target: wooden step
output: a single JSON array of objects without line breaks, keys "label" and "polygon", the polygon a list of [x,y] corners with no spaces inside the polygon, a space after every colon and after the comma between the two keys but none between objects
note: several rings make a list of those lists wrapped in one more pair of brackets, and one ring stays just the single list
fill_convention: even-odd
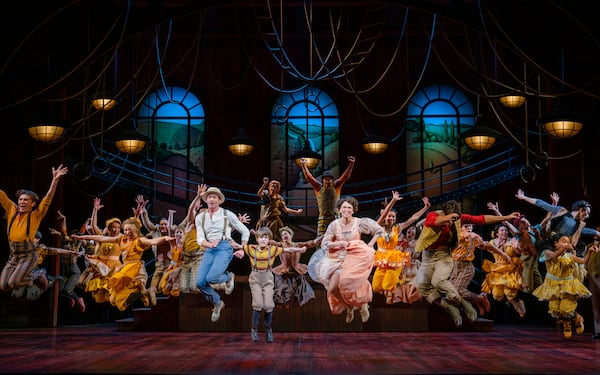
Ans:
[{"label": "wooden step", "polygon": [[133,317],[129,317],[131,318],[125,318],[116,320],[117,328],[118,331],[133,331],[133,326],[135,321]]},{"label": "wooden step", "polygon": [[[383,295],[375,294],[370,305],[370,319],[363,324],[357,311],[353,322],[345,323],[345,314],[332,315],[328,305],[326,291],[321,284],[310,282],[316,297],[301,306],[296,302],[275,305],[273,321],[273,329],[278,332],[391,332],[462,331],[491,331],[493,327],[493,320],[479,318],[472,323],[463,316],[463,326],[459,328],[455,327],[450,317],[441,307],[422,301],[411,304],[387,304]],[[236,285],[232,295],[222,295],[222,299],[225,304],[218,322],[211,322],[212,306],[201,294],[182,294],[177,298],[158,297],[156,306],[132,309],[133,318],[118,321],[120,330],[145,331],[227,332],[245,332],[250,330],[252,310],[251,305],[251,295],[247,276],[236,276]]]},{"label": "wooden step", "polygon": [[133,308],[131,310],[133,317],[117,320],[117,326],[118,330],[131,331],[178,331],[179,302],[179,298],[166,297],[158,296],[156,306]]}]

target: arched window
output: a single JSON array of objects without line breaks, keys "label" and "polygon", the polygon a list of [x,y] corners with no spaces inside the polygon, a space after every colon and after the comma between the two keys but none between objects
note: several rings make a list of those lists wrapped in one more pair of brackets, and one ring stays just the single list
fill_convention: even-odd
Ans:
[{"label": "arched window", "polygon": [[408,183],[422,181],[420,188],[424,190],[425,195],[441,194],[441,191],[427,191],[429,185],[434,186],[440,185],[435,176],[440,173],[448,173],[455,169],[460,168],[462,161],[460,156],[469,151],[461,142],[460,134],[472,127],[476,121],[472,103],[461,91],[452,86],[436,84],[424,88],[412,97],[407,108],[406,169],[408,176]]},{"label": "arched window", "polygon": [[204,163],[203,148],[204,144],[205,116],[203,106],[195,95],[179,87],[167,87],[166,89],[160,88],[146,97],[141,104],[137,117],[137,127],[140,132],[150,137],[157,146],[156,155],[161,161],[173,154],[180,155],[186,157],[193,168],[203,170]]},{"label": "arched window", "polygon": [[[147,96],[140,105],[137,116],[137,130],[151,138],[152,144],[157,147],[147,147],[147,157],[150,163],[161,162],[176,169],[173,177],[188,178],[188,171],[204,171],[204,150],[205,116],[204,109],[198,98],[190,92],[180,87],[167,87],[158,89]],[[167,185],[163,186],[158,183],[156,190],[167,190],[171,184],[169,180]],[[184,192],[180,190],[174,194],[181,194],[184,199]],[[173,171],[165,168],[165,172],[169,173]],[[154,165],[154,168],[160,169],[160,166]]]},{"label": "arched window", "polygon": [[[288,190],[288,206],[312,206],[313,201],[307,203],[306,199],[311,201],[315,198],[310,186],[305,180],[301,170],[290,157],[307,145],[314,151],[320,154],[322,158],[321,163],[310,172],[316,177],[320,176],[324,171],[329,171],[339,177],[339,119],[337,107],[331,97],[324,90],[309,86],[295,92],[281,95],[273,107],[271,118],[271,178],[280,180]],[[308,187],[310,194],[305,194]]]}]

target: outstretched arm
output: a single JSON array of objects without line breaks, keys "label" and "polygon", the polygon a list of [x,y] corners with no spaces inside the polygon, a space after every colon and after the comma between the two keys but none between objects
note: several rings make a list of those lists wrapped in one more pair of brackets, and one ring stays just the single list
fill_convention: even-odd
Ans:
[{"label": "outstretched arm", "polygon": [[515,197],[520,200],[523,200],[531,204],[535,205],[536,201],[536,198],[529,197],[525,195],[524,191],[522,189],[518,189],[517,193],[516,193]]},{"label": "outstretched arm", "polygon": [[91,223],[92,229],[94,234],[102,234],[102,229],[99,228],[97,220],[98,220],[98,212],[101,208],[105,207],[101,204],[101,202],[100,198],[95,197],[94,200],[93,208],[91,218]]},{"label": "outstretched arm", "polygon": [[202,196],[207,188],[207,184],[199,184],[197,190],[197,195],[193,200],[188,208],[188,212],[187,217],[188,223],[194,223],[195,219],[199,211],[202,206]]},{"label": "outstretched arm", "polygon": [[[552,211],[548,211],[546,215],[540,224],[540,228],[541,228],[548,231],[550,230],[550,223],[551,219],[555,216]],[[556,192],[552,192],[550,196],[552,206],[557,206],[559,201],[559,196]]]},{"label": "outstretched arm", "polygon": [[302,247],[294,246],[292,247],[283,247],[284,252],[298,252],[303,253],[305,252],[307,248],[306,247]]},{"label": "outstretched arm", "polygon": [[282,209],[285,213],[292,214],[301,214],[303,211],[303,209],[294,209],[287,207],[287,206],[283,200],[282,203]]},{"label": "outstretched arm", "polygon": [[568,211],[565,207],[557,206],[540,199],[536,198],[526,197],[522,189],[519,189],[516,195],[517,199],[523,200],[536,206],[546,211],[551,212],[555,215],[560,215],[568,213]]},{"label": "outstretched arm", "polygon": [[58,211],[58,219],[60,230],[59,229],[60,233],[64,236],[66,236],[68,235],[68,231],[67,227],[66,218],[64,214],[63,215],[59,209]]},{"label": "outstretched arm", "polygon": [[407,228],[414,223],[429,209],[431,205],[428,197],[423,197],[422,200],[424,204],[424,207],[415,213],[407,220],[401,223],[400,222],[401,227],[401,231]]},{"label": "outstretched arm", "polygon": [[[500,216],[502,216],[501,212],[499,211],[499,207],[498,202],[494,203],[492,202],[488,202],[487,204],[487,208],[493,211],[495,215]],[[503,225],[504,223],[508,228],[511,234],[515,235],[519,233],[519,230],[513,225],[508,221],[503,221]]]},{"label": "outstretched arm", "polygon": [[353,156],[348,156],[348,161],[349,163],[343,174],[335,181],[335,188],[337,189],[341,189],[342,185],[347,181],[348,181],[352,173],[355,162],[355,157]]},{"label": "outstretched arm", "polygon": [[140,211],[140,218],[145,228],[150,232],[152,232],[158,230],[158,226],[151,222],[147,211],[145,207],[142,207]]},{"label": "outstretched arm", "polygon": [[56,168],[52,167],[52,172],[53,178],[48,191],[45,197],[51,199],[52,199],[56,191],[57,186],[59,181],[62,176],[67,174],[68,170],[68,167],[63,167],[62,163],[61,165],[60,165]]},{"label": "outstretched arm", "polygon": [[495,246],[491,243],[487,241],[485,241],[479,236],[478,235],[479,239],[477,242],[477,247],[481,248],[491,253],[495,253],[498,254],[504,258],[507,262],[512,263],[512,260],[510,256],[502,250]]},{"label": "outstretched arm", "polygon": [[147,203],[148,203],[148,201],[144,199],[143,195],[137,195],[136,198],[136,204],[137,204],[135,208],[133,208],[134,217],[141,220],[142,211],[144,211]]},{"label": "outstretched arm", "polygon": [[257,193],[258,197],[261,198],[263,197],[264,191],[267,187],[269,182],[269,178],[267,177],[263,177],[262,184],[259,189]]},{"label": "outstretched arm", "polygon": [[393,207],[394,206],[396,202],[400,201],[402,198],[398,192],[396,191],[392,191],[392,198],[390,201],[382,211],[377,221],[378,224],[381,225],[385,222],[385,219],[387,215]]},{"label": "outstretched arm", "polygon": [[75,234],[71,236],[71,238],[77,240],[90,240],[101,243],[115,243],[119,241],[120,237],[116,236],[116,237],[111,236],[95,235],[75,235]]},{"label": "outstretched arm", "polygon": [[494,224],[502,222],[516,219],[520,218],[520,213],[516,212],[514,212],[508,215],[484,215],[485,224]]},{"label": "outstretched arm", "polygon": [[301,161],[301,168],[306,179],[316,192],[318,192],[319,191],[321,187],[321,183],[313,176],[306,165],[307,163],[306,159],[302,158]]}]

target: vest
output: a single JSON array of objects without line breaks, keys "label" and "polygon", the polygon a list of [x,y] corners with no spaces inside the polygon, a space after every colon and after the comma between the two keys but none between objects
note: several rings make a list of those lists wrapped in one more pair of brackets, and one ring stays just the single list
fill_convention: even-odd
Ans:
[{"label": "vest", "polygon": [[[443,227],[432,227],[424,226],[419,237],[418,238],[415,247],[415,251],[420,252],[429,248],[440,236],[443,230]],[[461,220],[459,219],[454,222],[456,230],[456,235],[460,232],[461,224]],[[445,214],[442,210],[436,210],[435,212],[440,216]]]}]

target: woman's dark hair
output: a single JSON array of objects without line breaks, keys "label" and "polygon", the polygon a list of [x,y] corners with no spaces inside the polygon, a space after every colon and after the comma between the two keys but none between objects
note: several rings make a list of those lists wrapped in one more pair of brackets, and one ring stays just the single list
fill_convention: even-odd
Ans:
[{"label": "woman's dark hair", "polygon": [[591,207],[590,203],[584,200],[580,200],[578,201],[577,201],[572,204],[571,211],[577,211],[582,208],[590,208],[590,211],[592,207]]},{"label": "woman's dark hair", "polygon": [[345,197],[341,197],[338,202],[337,206],[338,210],[344,202],[347,202],[353,206],[354,213],[358,211],[358,202],[356,198],[349,196],[343,196]]},{"label": "woman's dark hair", "polygon": [[457,201],[453,200],[450,200],[443,203],[442,202],[441,208],[443,212],[447,215],[453,213],[460,214],[458,215],[462,214],[461,204]]},{"label": "woman's dark hair", "polygon": [[567,236],[566,234],[559,232],[555,233],[553,233],[551,237],[551,243],[554,244],[559,241],[562,237]]}]

